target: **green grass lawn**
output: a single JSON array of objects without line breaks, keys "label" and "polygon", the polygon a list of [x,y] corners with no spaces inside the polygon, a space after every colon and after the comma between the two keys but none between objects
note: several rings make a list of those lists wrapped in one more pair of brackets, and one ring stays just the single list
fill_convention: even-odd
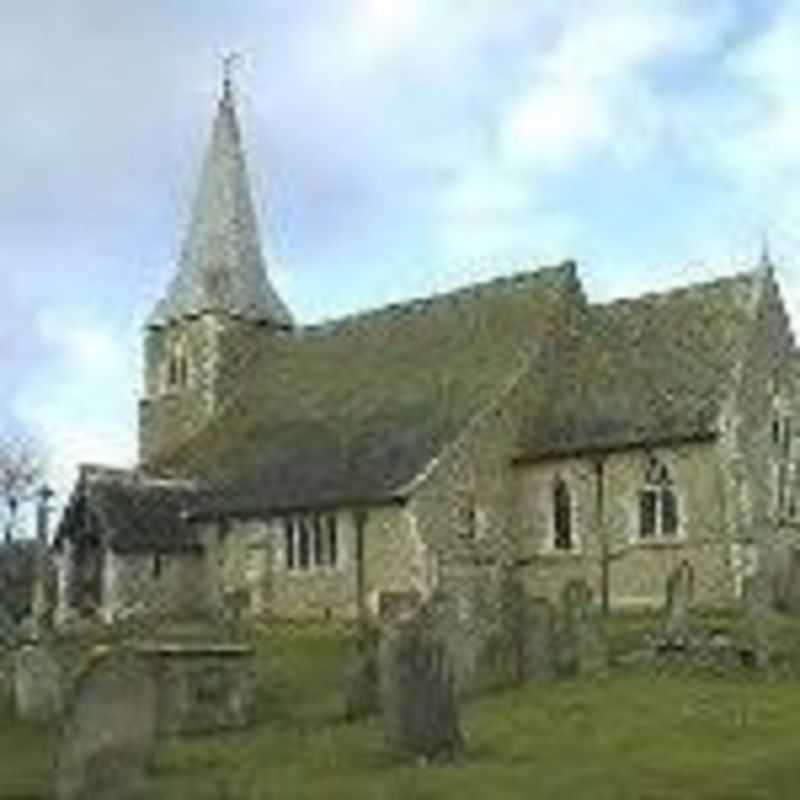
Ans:
[{"label": "green grass lawn", "polygon": [[[420,799],[473,797],[578,800],[750,800],[800,797],[800,681],[756,682],[748,679],[619,675],[601,682],[567,681],[484,696],[464,706],[463,721],[469,753],[461,765],[442,767],[417,767],[397,763],[385,749],[378,719],[350,725],[341,720],[341,643],[335,637],[313,634],[272,638],[259,644],[261,668],[272,677],[260,696],[261,719],[255,728],[241,733],[169,740],[157,759],[153,798],[214,800],[260,798]],[[52,747],[46,732],[11,722],[7,713],[0,723],[0,799],[45,798],[43,770]]]}]

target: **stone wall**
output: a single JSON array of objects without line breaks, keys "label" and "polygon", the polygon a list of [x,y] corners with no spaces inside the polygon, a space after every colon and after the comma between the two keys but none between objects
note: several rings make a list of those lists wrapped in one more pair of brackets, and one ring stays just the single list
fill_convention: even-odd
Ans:
[{"label": "stone wall", "polygon": [[[360,590],[365,610],[377,615],[383,595],[424,594],[428,583],[428,563],[420,540],[412,528],[412,520],[401,506],[389,506],[355,511],[349,510],[323,513],[323,518],[335,513],[337,536],[337,564],[317,564],[312,556],[307,567],[288,567],[284,518],[236,520],[204,524],[200,533],[205,549],[210,572],[215,578],[211,593],[218,608],[222,607],[225,597],[238,593],[245,597],[244,608],[250,616],[286,619],[353,619],[358,615]],[[363,567],[360,579],[357,560],[358,518],[363,520]],[[310,523],[314,515],[291,514],[295,521],[303,517]]]},{"label": "stone wall", "polygon": [[[238,381],[257,357],[270,330],[254,323],[212,314],[205,315],[146,331],[144,343],[144,379],[145,395],[139,405],[139,454],[142,461],[147,462],[160,452],[170,449],[188,438],[212,416],[221,406],[236,401]],[[170,350],[180,341],[187,358],[188,373],[186,386],[169,386],[167,380]]]},{"label": "stone wall", "polygon": [[208,591],[208,579],[205,562],[201,554],[193,552],[158,554],[149,553],[133,554],[118,554],[108,551],[105,556],[103,572],[103,600],[102,615],[107,622],[130,615],[147,615],[186,616],[209,611]]},{"label": "stone wall", "polygon": [[[735,598],[735,580],[730,568],[731,549],[725,515],[728,495],[721,460],[724,453],[718,444],[712,442],[684,444],[647,451],[638,449],[583,458],[552,459],[545,462],[519,465],[518,472],[522,558],[527,564],[525,578],[529,593],[556,600],[567,579],[585,577],[598,598],[601,592],[603,549],[603,536],[613,557],[609,570],[611,606],[654,605],[662,604],[665,578],[683,559],[692,564],[696,577],[698,603],[723,606]],[[649,461],[652,456],[669,470],[678,506],[679,525],[676,533],[644,539],[640,536],[639,493],[643,490]],[[561,552],[554,547],[553,485],[558,478],[568,485],[573,509],[572,520],[573,550]]]}]

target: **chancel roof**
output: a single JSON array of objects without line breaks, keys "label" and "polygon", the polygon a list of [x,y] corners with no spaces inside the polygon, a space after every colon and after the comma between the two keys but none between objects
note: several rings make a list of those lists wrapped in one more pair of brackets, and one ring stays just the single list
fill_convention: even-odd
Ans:
[{"label": "chancel roof", "polygon": [[674,290],[585,308],[581,335],[553,366],[544,384],[547,388],[526,417],[518,458],[535,459],[592,451],[713,437],[716,433],[722,405],[732,389],[755,319],[756,299],[766,275],[763,268],[741,274]]}]

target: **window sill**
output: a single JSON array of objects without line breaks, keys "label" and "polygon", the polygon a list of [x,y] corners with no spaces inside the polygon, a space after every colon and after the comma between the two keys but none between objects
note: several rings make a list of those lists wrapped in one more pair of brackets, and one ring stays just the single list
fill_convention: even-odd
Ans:
[{"label": "window sill", "polygon": [[650,549],[648,548],[661,549],[667,549],[685,546],[689,540],[684,536],[678,535],[670,538],[658,537],[650,539],[636,539],[630,543],[630,547]]}]

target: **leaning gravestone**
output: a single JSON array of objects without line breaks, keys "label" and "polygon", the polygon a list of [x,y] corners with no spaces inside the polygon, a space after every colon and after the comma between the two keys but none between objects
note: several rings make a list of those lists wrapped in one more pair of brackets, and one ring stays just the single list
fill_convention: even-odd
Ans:
[{"label": "leaning gravestone", "polygon": [[687,649],[690,643],[691,631],[691,609],[693,598],[694,575],[691,565],[684,560],[669,576],[666,583],[665,614],[664,628],[665,644],[669,649]]},{"label": "leaning gravestone", "polygon": [[558,669],[563,674],[572,675],[577,674],[597,677],[606,673],[609,665],[609,650],[599,613],[593,602],[591,589],[585,581],[580,579],[574,579],[567,582],[562,592],[561,615],[558,628],[557,647]]},{"label": "leaning gravestone", "polygon": [[424,607],[418,614],[397,620],[380,642],[380,667],[381,703],[387,741],[390,747],[403,754],[414,756],[425,762],[454,760],[463,749],[453,671],[444,642],[435,632],[431,611]]},{"label": "leaning gravestone", "polygon": [[65,680],[63,668],[50,647],[45,642],[23,644],[16,652],[14,658],[14,698],[15,712],[18,719],[31,722],[49,722],[58,718],[63,710],[65,702]]},{"label": "leaning gravestone", "polygon": [[344,709],[346,721],[354,721],[371,715],[379,711],[379,668],[378,664],[379,632],[371,626],[361,625],[346,644],[346,650],[344,681]]},{"label": "leaning gravestone", "polygon": [[62,724],[56,758],[56,800],[129,800],[152,797],[146,772],[153,758],[156,738],[156,684],[152,667],[147,660],[128,651],[104,651],[97,652],[93,661],[79,680]]}]

